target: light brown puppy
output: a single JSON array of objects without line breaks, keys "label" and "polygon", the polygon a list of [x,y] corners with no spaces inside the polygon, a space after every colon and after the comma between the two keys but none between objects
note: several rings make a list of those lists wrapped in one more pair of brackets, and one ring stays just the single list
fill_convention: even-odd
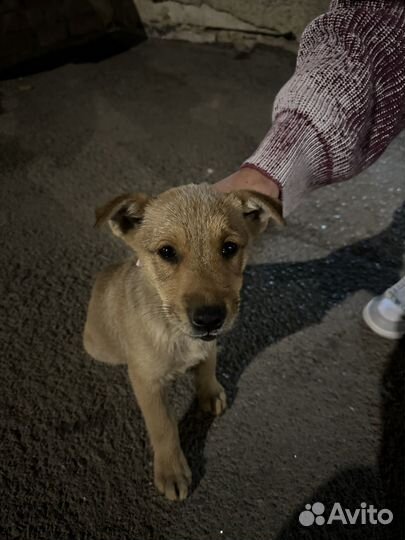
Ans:
[{"label": "light brown puppy", "polygon": [[100,361],[127,364],[132,387],[144,417],[154,453],[154,478],[157,489],[171,500],[183,500],[187,495],[192,475],[180,446],[177,424],[170,411],[166,395],[167,383],[174,377],[192,367],[196,368],[196,391],[202,408],[218,416],[226,407],[226,393],[216,377],[216,338],[231,327],[237,315],[243,271],[247,260],[247,248],[251,239],[266,227],[270,218],[281,224],[281,203],[261,194],[245,191],[228,194],[218,193],[206,183],[173,188],[154,198],[141,194],[129,194],[118,197],[96,212],[98,225],[108,221],[113,233],[126,242],[136,253],[136,257],[102,271],[97,277],[90,302],[84,333],[84,347],[91,356]]}]

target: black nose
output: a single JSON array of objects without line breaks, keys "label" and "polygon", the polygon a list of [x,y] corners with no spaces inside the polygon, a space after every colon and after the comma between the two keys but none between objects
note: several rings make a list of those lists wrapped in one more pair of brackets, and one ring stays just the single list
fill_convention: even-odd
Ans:
[{"label": "black nose", "polygon": [[203,330],[209,332],[219,329],[222,325],[225,319],[226,315],[226,310],[225,306],[217,305],[208,305],[204,306],[200,306],[194,309],[191,314],[191,322],[195,329],[199,330]]}]

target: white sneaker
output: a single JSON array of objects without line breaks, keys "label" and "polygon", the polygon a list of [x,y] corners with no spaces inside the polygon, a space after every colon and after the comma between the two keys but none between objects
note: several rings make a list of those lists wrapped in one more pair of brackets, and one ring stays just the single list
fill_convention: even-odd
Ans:
[{"label": "white sneaker", "polygon": [[400,339],[405,333],[405,276],[390,288],[386,290],[382,296],[374,297],[365,307],[363,311],[363,317],[365,322],[374,332],[383,337],[391,339]]}]

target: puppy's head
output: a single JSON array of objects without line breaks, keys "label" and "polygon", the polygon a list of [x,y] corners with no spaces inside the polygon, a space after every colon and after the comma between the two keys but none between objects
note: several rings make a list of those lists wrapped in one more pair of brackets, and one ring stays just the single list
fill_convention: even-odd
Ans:
[{"label": "puppy's head", "polygon": [[240,292],[243,272],[247,261],[247,249],[251,240],[265,229],[270,219],[282,224],[281,203],[258,193],[243,191],[226,194],[219,193],[207,184],[181,186],[171,189],[154,198],[141,194],[129,194],[118,197],[96,212],[97,224],[108,221],[113,233],[121,238],[136,252],[141,266],[140,270],[157,292],[164,307],[163,312],[176,326],[179,331],[192,337],[207,340],[215,339],[220,333],[230,328],[238,313]]}]

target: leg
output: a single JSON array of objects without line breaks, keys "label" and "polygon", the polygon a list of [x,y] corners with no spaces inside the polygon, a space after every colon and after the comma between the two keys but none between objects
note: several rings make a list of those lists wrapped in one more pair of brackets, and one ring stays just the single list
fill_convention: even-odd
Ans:
[{"label": "leg", "polygon": [[199,402],[202,409],[215,415],[219,415],[222,414],[226,407],[226,397],[225,390],[216,378],[216,349],[215,347],[209,357],[198,365],[196,369],[196,389]]},{"label": "leg", "polygon": [[143,380],[130,367],[129,375],[137,400],[143,414],[154,453],[154,479],[157,489],[170,500],[182,500],[186,498],[188,493],[188,487],[191,482],[191,472],[180,446],[177,424],[169,410],[165,388],[158,382],[153,383]]}]

